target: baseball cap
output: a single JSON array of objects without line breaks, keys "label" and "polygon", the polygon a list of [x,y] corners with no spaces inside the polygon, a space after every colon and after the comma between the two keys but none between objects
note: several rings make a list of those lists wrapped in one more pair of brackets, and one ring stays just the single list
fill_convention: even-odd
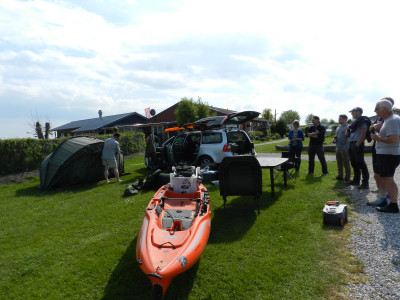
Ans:
[{"label": "baseball cap", "polygon": [[359,107],[354,107],[353,109],[348,112],[358,111],[362,114],[363,113],[363,109]]}]

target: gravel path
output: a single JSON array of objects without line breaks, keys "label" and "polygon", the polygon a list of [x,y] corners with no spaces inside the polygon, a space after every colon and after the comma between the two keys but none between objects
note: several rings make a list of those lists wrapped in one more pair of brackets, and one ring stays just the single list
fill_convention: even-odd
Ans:
[{"label": "gravel path", "polygon": [[[369,191],[365,191],[361,192],[351,186],[346,188],[346,192],[351,195],[354,202],[352,204],[352,216],[350,220],[352,237],[351,238],[351,252],[364,264],[365,270],[365,275],[370,279],[364,283],[354,284],[348,284],[349,291],[348,296],[353,299],[400,299],[400,214],[387,214],[377,212],[375,208],[366,205],[367,199],[376,199],[376,194]],[[376,185],[373,176],[370,182],[370,190],[376,190]],[[398,169],[395,175],[395,181],[399,186],[400,180],[400,172]],[[371,165],[369,163],[370,174],[373,174]]]},{"label": "gravel path", "polygon": [[[352,186],[347,186],[345,192],[351,196],[351,213],[349,219],[349,223],[345,226],[350,226],[351,236],[350,243],[348,246],[350,250],[364,266],[364,271],[367,281],[363,283],[349,283],[347,286],[348,291],[347,296],[352,299],[400,299],[400,214],[387,214],[377,212],[375,208],[366,205],[367,199],[375,199],[377,194],[371,191],[376,190],[376,184],[373,178],[372,163],[372,157],[365,157],[366,161],[370,170],[370,190],[364,190],[360,191]],[[396,183],[400,186],[400,170],[396,170],[395,179]],[[326,161],[336,161],[335,156],[326,154]],[[280,157],[280,153],[268,154],[258,153],[259,156],[276,156]],[[302,160],[308,160],[306,152],[302,156]],[[321,168],[317,161],[316,169]]]}]

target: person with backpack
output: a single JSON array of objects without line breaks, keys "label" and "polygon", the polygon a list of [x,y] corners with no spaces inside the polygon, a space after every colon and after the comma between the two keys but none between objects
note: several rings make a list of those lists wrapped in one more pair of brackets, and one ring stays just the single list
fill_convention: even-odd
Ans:
[{"label": "person with backpack", "polygon": [[[370,140],[370,135],[369,130],[371,123],[370,119],[366,116],[362,116],[364,110],[360,107],[356,107],[349,111],[352,115],[354,121],[352,123],[348,128],[346,134],[349,138],[349,147],[348,151],[351,164],[353,171],[353,180],[349,183],[355,186],[359,189],[369,189],[369,173],[368,168],[365,162],[364,155],[364,141],[368,134]],[[362,182],[360,186],[361,174],[362,176]]]}]

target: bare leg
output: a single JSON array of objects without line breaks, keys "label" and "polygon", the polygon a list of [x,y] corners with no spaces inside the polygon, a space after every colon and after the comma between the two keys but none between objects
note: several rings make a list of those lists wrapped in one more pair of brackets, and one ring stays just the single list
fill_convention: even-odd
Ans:
[{"label": "bare leg", "polygon": [[375,173],[374,172],[374,176],[378,190],[378,194],[380,198],[385,198],[387,190],[385,188],[384,184],[383,179],[379,174]]},{"label": "bare leg", "polygon": [[392,203],[397,203],[398,192],[398,188],[395,182],[393,177],[381,177],[385,190],[388,192],[391,204]]},{"label": "bare leg", "polygon": [[114,167],[114,174],[116,178],[117,182],[118,182],[122,181],[119,179],[119,171],[117,166],[115,169]]},{"label": "bare leg", "polygon": [[109,165],[105,166],[104,173],[104,175],[106,183],[109,183],[108,177],[109,175],[109,166],[107,166]]}]

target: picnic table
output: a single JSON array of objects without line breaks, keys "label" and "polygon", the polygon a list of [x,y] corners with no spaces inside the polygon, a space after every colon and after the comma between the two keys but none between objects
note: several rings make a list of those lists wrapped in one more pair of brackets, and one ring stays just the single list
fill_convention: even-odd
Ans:
[{"label": "picnic table", "polygon": [[[262,169],[270,169],[271,194],[273,198],[275,194],[274,189],[274,168],[285,164],[288,160],[288,158],[268,157],[257,157],[257,159]],[[284,184],[286,187],[287,183],[287,179],[286,172],[282,172],[284,173]]]}]

